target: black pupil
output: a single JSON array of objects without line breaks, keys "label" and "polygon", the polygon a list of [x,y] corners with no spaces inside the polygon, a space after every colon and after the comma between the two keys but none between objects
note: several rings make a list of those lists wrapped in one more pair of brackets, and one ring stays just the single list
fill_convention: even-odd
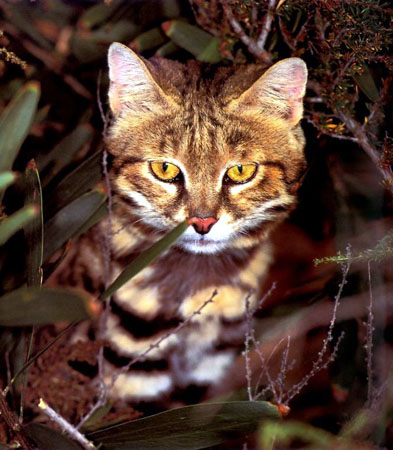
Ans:
[{"label": "black pupil", "polygon": [[169,164],[166,162],[164,162],[162,166],[163,173],[164,172],[166,172],[168,168]]},{"label": "black pupil", "polygon": [[243,166],[242,165],[238,165],[237,167],[238,169],[238,171],[241,175],[243,171]]}]

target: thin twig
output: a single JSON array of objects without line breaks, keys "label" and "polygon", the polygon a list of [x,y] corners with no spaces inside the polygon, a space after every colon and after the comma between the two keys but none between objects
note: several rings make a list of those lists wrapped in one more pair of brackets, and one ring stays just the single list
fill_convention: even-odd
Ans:
[{"label": "thin twig", "polygon": [[41,398],[40,399],[38,406],[48,417],[60,427],[63,432],[67,434],[80,444],[84,449],[88,450],[97,449],[97,447],[82,434],[73,426],[61,416],[54,410]]},{"label": "thin twig", "polygon": [[[80,421],[75,429],[80,429],[90,418],[94,414],[96,410],[105,405],[108,399],[109,391],[104,379],[104,343],[109,315],[111,297],[108,297],[105,301],[103,313],[101,315],[98,328],[99,337],[102,342],[98,351],[97,360],[98,370],[99,390],[98,399],[95,404],[91,407],[89,411]],[[111,247],[113,234],[112,227],[112,210],[113,202],[107,161],[108,155],[106,148],[103,151],[102,162],[103,174],[107,192],[107,200],[108,214],[104,239],[103,251],[104,257],[104,283],[106,288],[111,284]],[[108,117],[104,112],[100,95],[101,77],[101,70],[98,75],[97,88],[96,92],[97,102],[103,124],[103,130],[102,135],[105,140],[109,123]]]},{"label": "thin twig", "polygon": [[366,342],[365,347],[366,351],[367,371],[367,380],[368,384],[367,395],[367,399],[368,407],[372,407],[371,406],[373,399],[373,360],[372,356],[373,346],[373,318],[374,320],[373,311],[373,296],[371,280],[371,273],[370,262],[369,260],[367,265],[368,269],[368,273],[369,293],[370,300],[369,301],[368,314],[366,336]]},{"label": "thin twig", "polygon": [[350,132],[357,138],[357,142],[370,158],[376,166],[380,173],[392,192],[393,192],[393,173],[388,169],[384,168],[381,164],[381,155],[371,142],[361,124],[347,114],[340,110],[338,110],[337,115],[345,124]]},{"label": "thin twig", "polygon": [[268,10],[266,15],[264,21],[261,32],[257,40],[256,46],[262,51],[264,51],[265,46],[268,35],[271,29],[271,27],[274,15],[274,11],[277,3],[277,0],[269,0],[268,5]]},{"label": "thin twig", "polygon": [[302,380],[293,386],[285,395],[285,401],[283,398],[283,403],[286,404],[305,387],[310,379],[323,369],[324,369],[335,359],[338,349],[340,343],[343,338],[344,334],[343,332],[338,339],[334,348],[330,356],[324,364],[323,360],[328,350],[328,345],[333,339],[333,331],[337,317],[337,312],[339,307],[342,294],[346,282],[350,267],[351,253],[350,245],[347,248],[347,253],[348,261],[342,264],[342,270],[343,274],[341,283],[340,283],[338,292],[336,296],[331,319],[326,337],[323,341],[322,348],[318,354],[317,359],[313,362],[313,366],[310,372],[304,376]]},{"label": "thin twig", "polygon": [[109,391],[112,389],[118,377],[128,371],[130,367],[138,362],[143,361],[148,354],[154,349],[158,348],[160,344],[171,336],[178,333],[182,329],[186,326],[198,315],[200,315],[203,310],[208,304],[213,302],[218,292],[216,288],[208,300],[207,300],[196,310],[188,317],[175,328],[164,335],[158,339],[153,343],[144,351],[128,362],[128,364],[124,366],[113,374],[109,387]]},{"label": "thin twig", "polygon": [[276,383],[278,391],[278,395],[277,404],[281,404],[284,393],[284,387],[287,373],[288,369],[288,357],[290,345],[290,337],[288,334],[287,340],[287,344],[282,354],[280,371],[276,379]]},{"label": "thin twig", "polygon": [[261,308],[266,299],[269,297],[276,287],[275,281],[270,288],[263,296],[253,309],[250,306],[250,298],[252,294],[252,291],[248,293],[245,299],[245,310],[246,326],[245,345],[245,349],[243,353],[245,360],[246,375],[247,387],[248,396],[250,401],[255,400],[256,390],[253,396],[252,389],[252,376],[250,360],[250,342],[254,345],[256,353],[257,353],[261,360],[261,364],[265,369],[268,380],[270,380],[270,376],[267,371],[267,366],[264,359],[262,354],[258,352],[258,348],[259,344],[255,337],[255,331],[253,327],[253,316],[256,311]]},{"label": "thin twig", "polygon": [[11,410],[6,400],[6,394],[0,390],[0,417],[2,417],[4,421],[9,428],[14,433],[15,439],[19,444],[21,448],[28,450],[34,450],[36,447],[30,443],[28,439],[25,435],[17,418]]},{"label": "thin twig", "polygon": [[271,58],[268,52],[262,48],[258,46],[257,42],[246,34],[242,27],[235,17],[230,6],[225,1],[221,1],[221,5],[223,9],[225,15],[229,23],[234,31],[238,36],[242,43],[246,46],[250,53],[267,64],[271,64]]}]

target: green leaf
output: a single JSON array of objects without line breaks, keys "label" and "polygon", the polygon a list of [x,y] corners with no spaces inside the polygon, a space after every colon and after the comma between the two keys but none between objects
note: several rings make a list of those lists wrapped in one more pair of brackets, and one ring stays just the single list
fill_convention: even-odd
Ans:
[{"label": "green leaf", "polygon": [[8,186],[12,185],[16,179],[17,177],[16,173],[8,171],[6,172],[4,172],[0,173],[0,192],[2,192],[6,190]]},{"label": "green leaf", "polygon": [[41,185],[38,170],[33,160],[28,166],[25,173],[25,182],[26,186],[25,205],[33,205],[37,208],[39,212],[34,219],[25,225],[25,235],[27,243],[27,253],[26,257],[27,269],[27,285],[38,287],[41,285],[42,277],[42,272],[41,268],[43,260],[43,242],[44,238],[43,233],[42,196]]},{"label": "green leaf", "polygon": [[90,312],[88,305],[89,298],[87,293],[67,290],[63,289],[32,288],[22,287],[0,297],[0,326],[9,326],[13,327],[51,324],[60,321],[68,321],[88,319],[92,315],[93,311]]},{"label": "green leaf", "polygon": [[27,435],[37,446],[41,450],[81,450],[82,447],[59,432],[53,429],[43,425],[35,423],[32,423],[27,426],[24,429]]},{"label": "green leaf", "polygon": [[173,230],[135,258],[133,262],[130,263],[116,279],[105,291],[99,299],[103,300],[109,297],[128,281],[150,264],[171,246],[172,246],[177,239],[185,232],[188,226],[187,222],[184,221],[173,229]]},{"label": "green leaf", "polygon": [[81,229],[85,229],[85,224],[102,206],[106,201],[106,196],[103,192],[95,190],[87,193],[73,201],[62,209],[45,224],[44,232],[45,236],[43,260],[46,261],[70,239],[79,235]]},{"label": "green leaf", "polygon": [[11,169],[22,144],[28,134],[29,130],[34,119],[40,94],[40,86],[38,82],[33,81],[28,83],[22,88],[17,93],[3,112],[0,118],[0,171],[7,171]]},{"label": "green leaf", "polygon": [[279,419],[280,415],[276,407],[268,402],[250,402],[237,402],[202,404],[173,409],[156,415],[140,419],[106,429],[106,430],[94,432],[89,435],[97,444],[102,443],[106,449],[169,450],[184,450],[199,449],[220,444],[230,439],[238,438],[255,431],[262,420],[269,419]]},{"label": "green leaf", "polygon": [[49,164],[54,163],[54,167],[51,168],[51,173],[52,175],[58,172],[61,168],[66,166],[70,162],[72,161],[73,157],[93,136],[93,130],[90,124],[81,124],[74,129],[71,133],[66,136],[47,154],[37,156],[37,164],[41,173]]},{"label": "green leaf", "polygon": [[79,27],[85,30],[89,30],[107,22],[110,18],[116,11],[119,7],[121,1],[117,0],[112,0],[109,5],[107,2],[102,2],[95,5],[87,9],[80,17],[78,24]]},{"label": "green leaf", "polygon": [[362,91],[371,101],[375,102],[380,99],[380,95],[377,87],[375,83],[372,75],[368,66],[364,64],[362,74],[352,75],[356,83]]},{"label": "green leaf", "polygon": [[18,231],[25,227],[27,223],[34,219],[39,213],[38,208],[34,205],[28,205],[18,211],[6,219],[0,222],[0,245],[2,245],[14,234]]},{"label": "green leaf", "polygon": [[173,20],[162,23],[162,28],[167,36],[179,46],[185,49],[195,56],[198,60],[211,63],[216,63],[222,60],[222,55],[220,54],[219,47],[220,42],[218,38],[215,37],[195,26],[178,20]]},{"label": "green leaf", "polygon": [[261,430],[261,448],[266,449],[266,450],[276,448],[277,444],[281,444],[288,446],[294,440],[298,440],[316,445],[312,448],[327,449],[335,448],[334,443],[339,444],[335,439],[335,436],[322,429],[310,425],[305,423],[293,421],[279,423],[275,422],[267,422],[262,425]]},{"label": "green leaf", "polygon": [[51,217],[61,209],[96,185],[102,177],[101,168],[102,152],[98,151],[83,162],[63,179],[59,183],[54,190],[49,187],[44,189],[45,209],[45,217]]},{"label": "green leaf", "polygon": [[[107,402],[104,406],[97,408],[87,421],[83,424],[83,430],[84,432],[88,431],[92,431],[98,428],[99,428],[98,423],[108,414],[112,407],[111,403]],[[101,427],[102,429],[102,424]]]},{"label": "green leaf", "polygon": [[145,32],[141,34],[134,39],[130,45],[132,49],[138,52],[144,52],[142,51],[150,50],[163,44],[168,40],[165,35],[160,28],[156,27]]},{"label": "green leaf", "polygon": [[34,40],[39,46],[48,51],[52,51],[53,47],[51,43],[40,33],[35,23],[32,19],[32,14],[34,15],[36,8],[29,4],[24,2],[7,2],[7,8],[4,8],[5,11],[9,13],[7,17],[10,22],[15,25],[18,30],[20,30]]},{"label": "green leaf", "polygon": [[181,48],[172,41],[170,41],[164,44],[159,48],[157,50],[154,54],[161,57],[165,57],[174,53],[180,49]]}]

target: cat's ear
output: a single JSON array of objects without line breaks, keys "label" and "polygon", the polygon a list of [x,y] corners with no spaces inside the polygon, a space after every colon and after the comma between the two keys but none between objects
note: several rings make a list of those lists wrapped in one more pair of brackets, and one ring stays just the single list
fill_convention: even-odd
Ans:
[{"label": "cat's ear", "polygon": [[153,78],[148,69],[144,61],[125,45],[114,42],[109,48],[108,55],[109,77],[110,81],[109,96],[109,101],[112,112],[116,115],[125,110],[141,113],[146,112],[156,112],[166,105],[168,99],[164,92]]},{"label": "cat's ear", "polygon": [[229,106],[231,110],[245,111],[248,107],[252,110],[256,109],[263,113],[278,115],[286,119],[292,127],[296,125],[302,117],[303,113],[303,98],[306,90],[307,74],[307,67],[303,60],[299,58],[287,58],[275,64],[271,67],[248,89],[237,99],[232,101]]}]

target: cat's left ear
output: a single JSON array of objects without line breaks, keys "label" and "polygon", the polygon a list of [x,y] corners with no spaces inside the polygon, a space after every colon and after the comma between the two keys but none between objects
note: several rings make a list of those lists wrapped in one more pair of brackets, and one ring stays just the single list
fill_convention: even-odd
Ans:
[{"label": "cat's left ear", "polygon": [[279,116],[285,118],[291,126],[295,126],[300,120],[303,114],[303,98],[305,93],[307,80],[307,67],[303,60],[299,58],[287,58],[275,64],[271,67],[248,89],[237,99],[232,101],[229,106],[230,110],[244,111],[248,109],[253,110],[257,109],[262,113],[266,113]]},{"label": "cat's left ear", "polygon": [[109,47],[108,54],[109,77],[110,81],[109,96],[109,101],[112,112],[116,115],[123,111],[136,112],[136,113],[159,112],[165,109],[168,105],[168,98],[151,74],[144,60],[137,55],[125,45],[115,42]]}]

